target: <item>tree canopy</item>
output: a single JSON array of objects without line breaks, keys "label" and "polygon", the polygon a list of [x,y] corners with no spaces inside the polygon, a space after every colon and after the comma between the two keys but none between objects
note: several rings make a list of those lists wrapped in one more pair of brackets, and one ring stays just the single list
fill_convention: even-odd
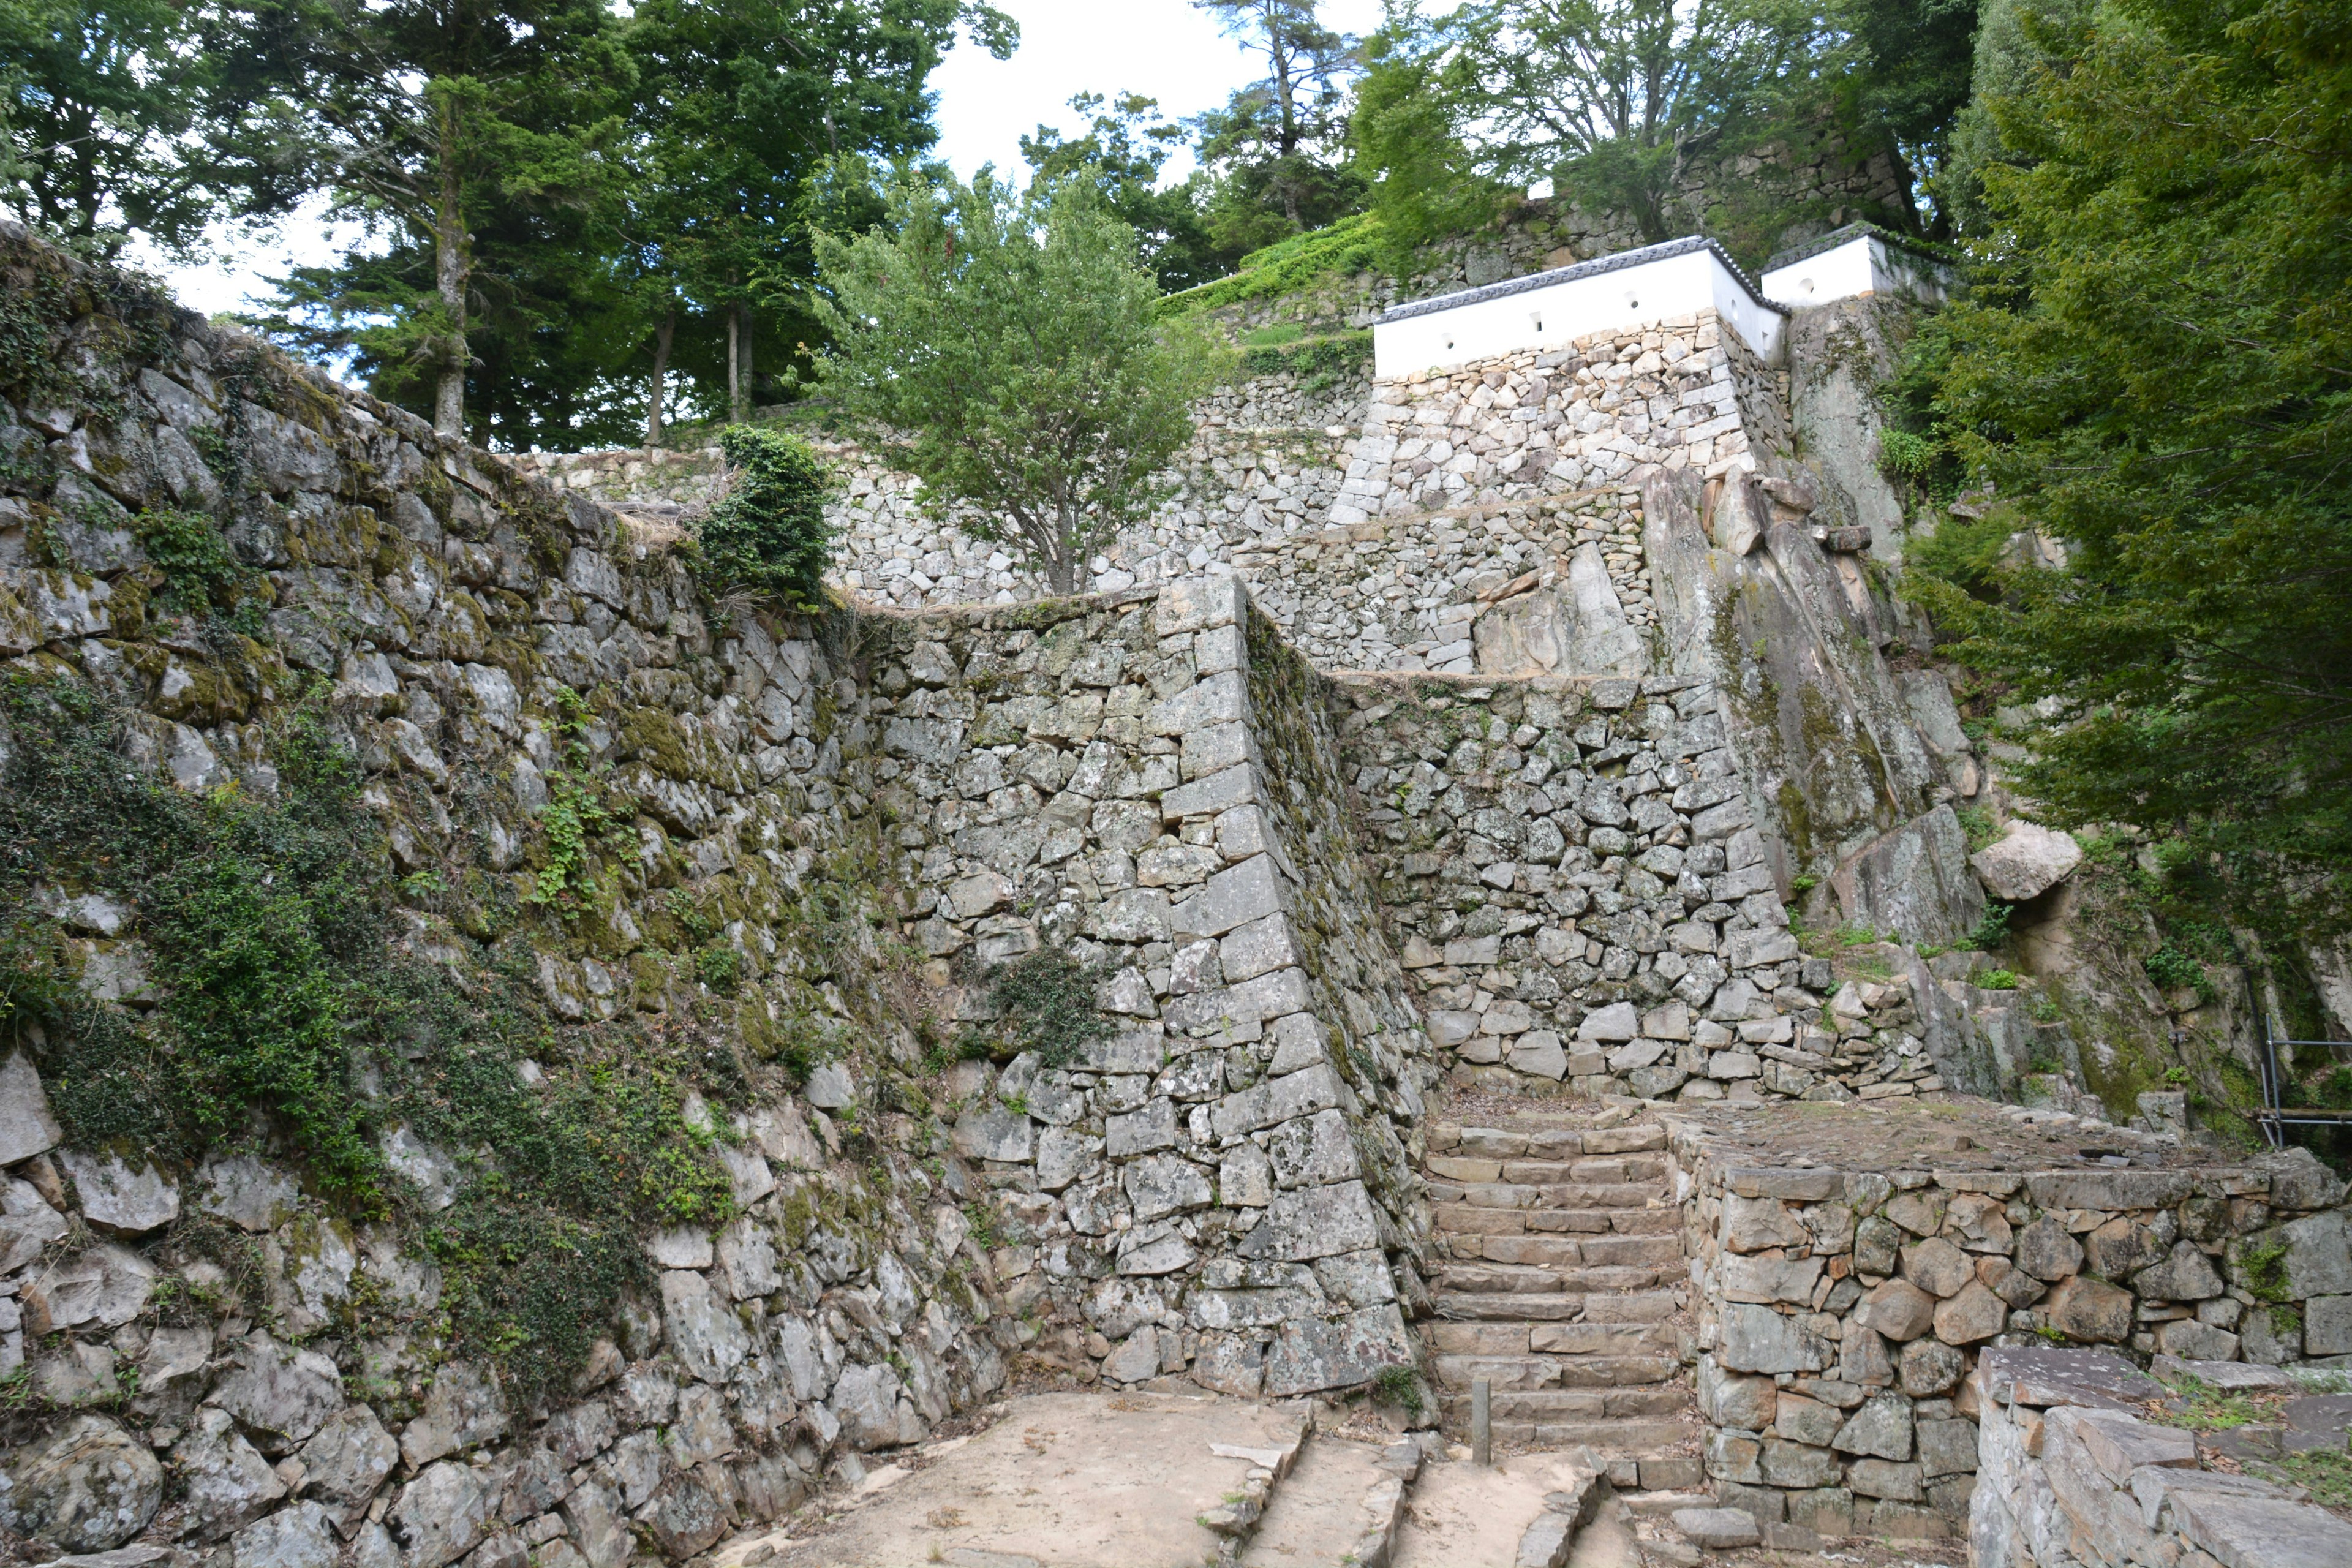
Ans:
[{"label": "tree canopy", "polygon": [[[1948,522],[1920,555],[1928,594],[1963,658],[2056,710],[2023,784],[2070,821],[2118,820],[2179,831],[2203,849],[2321,876],[2339,900],[2352,890],[2352,510],[2343,480],[2352,434],[2352,5],[2337,0],[2120,0],[2064,31],[2034,24],[2045,60],[1986,105],[2010,158],[1980,170],[1991,225],[1976,291],[1924,337],[1914,374],[1934,389],[1934,437],[1968,473],[1990,481],[2000,503],[1979,522]],[[2029,530],[2063,545],[2063,565],[2020,542]]]},{"label": "tree canopy", "polygon": [[1145,516],[1162,495],[1151,476],[1193,433],[1192,404],[1223,373],[1222,356],[1189,321],[1160,321],[1157,280],[1140,265],[1135,233],[1111,211],[1093,181],[1039,178],[1022,192],[984,174],[972,184],[902,182],[892,192],[888,221],[854,238],[818,236],[824,317],[835,346],[819,363],[824,385],[898,467],[923,480],[929,504],[951,515],[971,537],[1004,542],[1062,595],[1076,591],[1090,555],[1127,523]]}]

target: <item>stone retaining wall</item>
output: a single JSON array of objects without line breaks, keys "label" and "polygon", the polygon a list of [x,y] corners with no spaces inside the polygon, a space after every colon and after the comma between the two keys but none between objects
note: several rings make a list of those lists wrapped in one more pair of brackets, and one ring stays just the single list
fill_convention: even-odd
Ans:
[{"label": "stone retaining wall", "polygon": [[[2234,1167],[2193,1164],[2158,1141],[2105,1131],[2129,1152],[2110,1167],[2034,1169],[2018,1139],[1978,1133],[1973,1154],[1951,1151],[1955,1131],[2000,1118],[1925,1121],[1910,1131],[1824,1122],[1805,1152],[1774,1143],[1761,1129],[1670,1119],[1678,1193],[1685,1194],[1685,1244],[1698,1305],[1696,1379],[1709,1475],[1721,1501],[1825,1533],[1936,1537],[1962,1531],[1979,1467],[1980,1387],[1969,1374],[1990,1348],[2055,1341],[2215,1361],[2288,1362],[2335,1352],[2336,1323],[2352,1324],[2330,1293],[2352,1282],[2343,1185],[2301,1149]],[[1948,1152],[1884,1163],[1811,1152],[1884,1141]]]},{"label": "stone retaining wall", "polygon": [[[2310,1568],[2352,1561],[2352,1523],[2316,1506],[2276,1471],[2260,1476],[2239,1465],[2204,1468],[2215,1436],[2140,1418],[2148,1403],[2167,1399],[2172,1391],[2120,1357],[2084,1352],[2013,1349],[1986,1352],[1972,1377],[1982,1435],[1968,1540],[1972,1568],[2051,1568],[2068,1563],[2101,1568],[2159,1563],[2192,1568]],[[2341,1415],[2311,1433],[2313,1446],[2344,1450]],[[2205,1364],[2187,1371],[2226,1376],[2227,1369]],[[2313,1406],[2336,1403],[2323,1396],[2305,1400]]]},{"label": "stone retaining wall", "polygon": [[1818,1007],[1727,754],[1722,751],[1715,693],[1703,683],[1668,679],[1477,682],[1462,678],[1339,681],[1342,735],[1367,846],[1435,1040],[1466,1066],[1498,1065],[1593,1091],[1622,1089],[1643,1097],[1797,1094],[1813,1087],[1813,1074],[1771,1058],[1790,1055],[1800,1010]]},{"label": "stone retaining wall", "polygon": [[[79,1552],[140,1541],[226,1552],[235,1565],[352,1560],[361,1568],[618,1568],[636,1554],[681,1562],[985,1398],[1018,1356],[1086,1382],[1182,1376],[1215,1387],[1282,1394],[1358,1384],[1412,1356],[1402,1317],[1422,1308],[1426,1230],[1412,1171],[1426,1051],[1347,824],[1328,811],[1345,785],[1313,674],[1227,577],[1051,605],[808,620],[714,606],[657,535],[544,489],[236,333],[110,284],[8,229],[0,243],[11,290],[54,305],[70,397],[0,403],[0,674],[82,683],[128,715],[130,767],[189,794],[269,800],[283,789],[272,741],[297,699],[360,765],[411,953],[460,977],[527,976],[545,1011],[544,1079],[586,1070],[604,1026],[694,1034],[744,1073],[725,1110],[690,1091],[678,1113],[738,1211],[725,1225],[659,1230],[569,1404],[515,1409],[484,1353],[455,1345],[417,1225],[345,1213],[305,1191],[292,1150],[270,1140],[181,1169],[69,1136],[44,1091],[48,1037],[29,1028],[0,1061],[0,1375],[10,1375],[0,1527]],[[990,968],[1049,943],[1099,967],[1099,1001],[1121,1024],[1060,1068],[1002,1047]],[[34,890],[68,963],[59,979],[135,1020],[158,1001],[141,895],[93,885]],[[265,608],[248,632],[164,612],[144,530],[169,505],[219,531]],[[384,1145],[400,1210],[426,1214],[488,1175],[496,1152],[436,1149],[394,1131]],[[603,813],[564,879],[570,912],[539,904],[556,795]],[[231,1242],[259,1271],[243,1284],[213,1256]]]}]

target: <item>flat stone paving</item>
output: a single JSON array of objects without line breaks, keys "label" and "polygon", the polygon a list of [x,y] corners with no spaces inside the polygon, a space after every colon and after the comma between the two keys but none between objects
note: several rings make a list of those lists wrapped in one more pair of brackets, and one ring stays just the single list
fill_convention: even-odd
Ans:
[{"label": "flat stone paving", "polygon": [[1718,1159],[1736,1160],[1743,1151],[1776,1163],[1798,1157],[1846,1173],[1928,1169],[2014,1173],[2134,1168],[2189,1169],[2242,1165],[2242,1158],[2201,1142],[2175,1143],[2125,1128],[2068,1117],[2025,1119],[2016,1107],[1957,1096],[1933,1101],[1777,1102],[1769,1107],[1678,1103],[1654,1112],[1669,1123],[1697,1126]]},{"label": "flat stone paving", "polygon": [[[1589,1474],[1592,1467],[1583,1451],[1519,1453],[1485,1468],[1462,1460],[1426,1465],[1412,1492],[1392,1568],[1514,1568],[1521,1535],[1543,1510],[1546,1494],[1571,1486],[1579,1470]],[[1571,1558],[1572,1568],[1639,1568],[1631,1553],[1632,1535],[1612,1510],[1604,1510],[1602,1517],[1580,1532]],[[1603,1552],[1604,1544],[1615,1541],[1624,1549],[1616,1554]]]},{"label": "flat stone paving", "polygon": [[1051,1394],[1017,1398],[983,1433],[919,1450],[919,1469],[894,1478],[887,1466],[869,1475],[866,1489],[821,1517],[795,1516],[783,1529],[734,1538],[716,1549],[717,1568],[911,1568],[941,1563],[983,1568],[1193,1568],[1216,1560],[1221,1541],[1195,1518],[1241,1491],[1256,1453],[1296,1444],[1306,1412],[1298,1405],[1165,1394]]}]

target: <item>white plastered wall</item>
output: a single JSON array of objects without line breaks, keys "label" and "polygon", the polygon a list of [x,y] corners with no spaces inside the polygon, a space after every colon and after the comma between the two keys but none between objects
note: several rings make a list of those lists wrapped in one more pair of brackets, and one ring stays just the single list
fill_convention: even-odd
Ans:
[{"label": "white plastered wall", "polygon": [[1521,352],[1564,347],[1584,337],[1714,310],[1769,364],[1780,359],[1785,314],[1754,298],[1711,248],[1699,248],[1656,260],[1486,298],[1465,298],[1465,303],[1374,325],[1376,375],[1390,379]]},{"label": "white plastered wall", "polygon": [[1843,299],[1879,293],[1896,293],[1925,301],[1942,302],[1948,295],[1941,268],[1888,246],[1875,236],[1861,235],[1844,244],[1765,273],[1760,280],[1764,295],[1775,303],[1791,309],[1807,309]]}]

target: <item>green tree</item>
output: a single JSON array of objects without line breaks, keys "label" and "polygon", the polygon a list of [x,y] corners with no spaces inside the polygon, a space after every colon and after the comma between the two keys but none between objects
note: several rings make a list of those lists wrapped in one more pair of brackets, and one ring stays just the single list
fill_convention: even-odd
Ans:
[{"label": "green tree", "polygon": [[[2071,51],[1988,106],[2017,163],[1982,170],[1993,230],[1979,285],[1927,340],[1942,359],[1938,435],[2004,504],[1979,525],[1946,524],[1915,574],[1961,658],[2014,687],[2016,701],[2056,698],[2063,716],[2041,737],[2022,784],[2066,818],[2176,828],[2247,868],[2294,868],[2340,900],[2352,892],[2352,506],[2342,478],[2352,447],[2352,5],[2346,0],[2126,0],[2077,33]],[[2064,544],[2063,567],[2012,537],[2029,529]]]},{"label": "green tree", "polygon": [[819,334],[808,298],[815,269],[810,232],[827,205],[847,195],[860,226],[881,216],[866,168],[919,155],[936,142],[928,78],[961,32],[1000,59],[1018,45],[1018,26],[1000,10],[978,0],[649,0],[635,10],[626,35],[640,84],[631,109],[639,180],[632,194],[622,260],[646,306],[654,362],[648,438],[659,437],[659,395],[674,354],[709,383],[723,375],[723,397],[709,400],[740,422],[754,401],[759,328],[789,343]]},{"label": "green tree", "polygon": [[1979,0],[1848,0],[1840,20],[1849,34],[1857,68],[1849,79],[1852,112],[1858,124],[1881,133],[1893,144],[1913,185],[1928,199],[1932,214],[1927,231],[1934,237],[1949,237],[1953,216],[1944,180],[1955,123],[1971,94]]},{"label": "green tree", "polygon": [[1150,477],[1192,434],[1192,403],[1224,373],[1224,358],[1190,321],[1158,322],[1156,279],[1139,264],[1135,232],[1108,211],[1099,189],[1088,180],[1034,181],[1024,195],[984,174],[971,185],[899,184],[890,195],[890,222],[852,240],[823,235],[816,243],[835,349],[820,363],[824,384],[899,467],[922,479],[931,504],[952,513],[971,537],[1008,544],[1060,595],[1076,591],[1088,556],[1123,526],[1146,516],[1163,492]]},{"label": "green tree", "polygon": [[1204,200],[1218,244],[1235,257],[1360,210],[1364,187],[1347,160],[1347,88],[1360,69],[1359,41],[1322,25],[1315,0],[1194,0],[1195,7],[1213,14],[1225,33],[1265,64],[1265,75],[1235,90],[1223,107],[1197,117],[1198,155],[1210,178]]},{"label": "green tree", "polygon": [[1982,236],[1994,222],[1984,203],[1983,171],[1993,165],[2021,162],[2019,150],[2004,144],[1994,106],[2031,96],[2040,74],[2069,59],[2099,0],[1982,0],[1971,55],[1969,97],[1954,119],[1948,160],[1933,188],[1938,210],[1950,213],[1952,226],[1962,234]]},{"label": "green tree", "polygon": [[362,219],[374,234],[431,252],[430,284],[362,266],[318,273],[287,302],[310,309],[383,363],[430,381],[433,423],[443,435],[463,436],[475,305],[476,226],[509,209],[581,212],[614,196],[625,171],[617,156],[623,124],[613,110],[634,79],[616,19],[599,0],[239,0],[213,37],[224,102],[238,106],[221,141],[256,163],[282,170],[285,182],[327,190],[335,213]]},{"label": "green tree", "polygon": [[1630,216],[1649,240],[1663,240],[1690,226],[1679,197],[1699,161],[1715,163],[1785,127],[1790,115],[1826,104],[1828,74],[1844,60],[1844,34],[1828,9],[1803,0],[1473,0],[1441,16],[1425,16],[1411,2],[1397,8],[1378,44],[1362,95],[1370,117],[1357,143],[1376,187],[1375,207],[1392,234],[1409,239],[1435,237],[1428,223],[1460,214],[1483,191],[1490,209],[1507,193],[1549,178],[1564,195]]},{"label": "green tree", "polygon": [[1191,139],[1185,126],[1161,119],[1157,100],[1128,92],[1108,106],[1101,94],[1081,93],[1069,100],[1069,108],[1090,120],[1086,133],[1071,138],[1041,122],[1034,134],[1022,138],[1021,150],[1034,177],[1052,182],[1073,174],[1091,179],[1099,185],[1109,209],[1138,233],[1142,258],[1167,292],[1179,291],[1225,275],[1244,252],[1213,237],[1201,206],[1204,183],[1200,174],[1165,189],[1159,184],[1167,160]]},{"label": "green tree", "polygon": [[0,0],[0,197],[26,223],[112,253],[135,228],[170,248],[186,245],[229,196],[230,173],[209,157],[194,136],[211,78],[211,60],[198,47],[188,7],[173,0]]}]

